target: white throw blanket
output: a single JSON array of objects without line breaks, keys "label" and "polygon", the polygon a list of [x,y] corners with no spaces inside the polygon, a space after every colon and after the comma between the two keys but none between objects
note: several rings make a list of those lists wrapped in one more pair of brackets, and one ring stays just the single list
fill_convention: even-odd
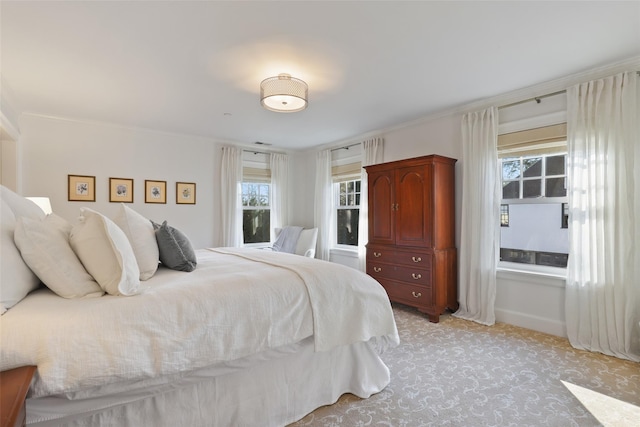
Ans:
[{"label": "white throw blanket", "polygon": [[278,252],[295,253],[296,246],[301,232],[303,228],[299,226],[285,226],[280,232],[275,241],[272,248],[273,250]]},{"label": "white throw blanket", "polygon": [[327,351],[339,345],[349,344],[360,341],[366,341],[374,337],[383,337],[383,348],[390,344],[397,345],[399,340],[395,322],[387,294],[380,284],[372,278],[358,270],[330,262],[303,257],[260,251],[246,251],[246,249],[225,248],[212,250],[223,253],[234,254],[244,258],[285,268],[296,273],[303,281],[308,291],[312,309],[315,346],[316,351]]},{"label": "white throw blanket", "polygon": [[236,359],[297,342],[313,334],[317,352],[376,337],[382,347],[399,341],[390,304],[381,286],[373,279],[356,270],[335,264],[289,254],[248,249],[227,249],[197,250],[198,267],[194,272],[188,273],[161,268],[156,275],[145,283],[146,287],[140,295],[128,297],[112,296],[84,299],[64,299],[45,289],[37,290],[0,317],[0,370],[26,365],[37,365],[38,369],[30,393],[31,397],[88,391],[110,384],[142,383],[159,377],[180,375],[198,368]]}]

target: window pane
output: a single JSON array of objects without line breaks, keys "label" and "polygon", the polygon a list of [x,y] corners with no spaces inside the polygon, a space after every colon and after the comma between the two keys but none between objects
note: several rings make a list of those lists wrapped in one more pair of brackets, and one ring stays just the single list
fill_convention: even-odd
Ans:
[{"label": "window pane", "polygon": [[546,178],[545,195],[547,197],[565,197],[566,195],[565,182],[565,178],[563,177],[561,178]]},{"label": "window pane", "polygon": [[517,160],[508,160],[502,162],[502,168],[503,180],[510,180],[518,178],[520,175],[520,163],[519,159]]},{"label": "window pane", "polygon": [[542,175],[542,157],[537,157],[535,158],[529,158],[523,159],[523,171],[524,169],[523,177],[537,177]]},{"label": "window pane", "polygon": [[339,209],[337,212],[337,244],[358,246],[358,233],[359,209]]},{"label": "window pane", "polygon": [[261,243],[270,241],[270,210],[265,210],[262,209],[258,210],[243,210],[243,223],[244,243]]},{"label": "window pane", "polygon": [[360,194],[358,194],[360,193],[356,194],[356,201],[355,203],[358,207],[360,204]]},{"label": "window pane", "polygon": [[507,204],[501,204],[500,209],[500,222],[501,226],[506,227],[510,226],[509,225],[509,205]]},{"label": "window pane", "polygon": [[541,179],[535,179],[533,180],[527,180],[523,181],[523,198],[536,198],[541,196]]},{"label": "window pane", "polygon": [[546,176],[553,175],[565,175],[565,155],[560,156],[552,156],[546,158]]},{"label": "window pane", "polygon": [[347,201],[346,194],[342,193],[341,193],[339,197],[339,205],[341,206],[345,206],[347,205]]},{"label": "window pane", "polygon": [[353,193],[354,191],[354,183],[353,181],[349,181],[348,183],[347,181],[347,192],[349,193]]},{"label": "window pane", "polygon": [[567,254],[569,249],[568,229],[562,228],[559,216],[562,203],[538,203],[534,200],[529,203],[523,204],[509,204],[509,227],[501,227],[501,261],[566,267]]},{"label": "window pane", "polygon": [[355,182],[356,188],[356,192],[360,193],[361,189],[361,182],[360,180],[356,180]]},{"label": "window pane", "polygon": [[503,199],[518,199],[519,197],[519,181],[507,181],[503,182]]}]

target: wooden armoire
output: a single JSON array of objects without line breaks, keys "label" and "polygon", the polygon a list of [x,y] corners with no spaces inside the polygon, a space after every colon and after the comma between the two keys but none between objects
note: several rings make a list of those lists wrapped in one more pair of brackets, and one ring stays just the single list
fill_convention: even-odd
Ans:
[{"label": "wooden armoire", "polygon": [[427,315],[431,322],[439,322],[439,317],[447,308],[453,311],[457,310],[457,251],[455,245],[455,159],[434,155],[367,166],[368,181],[369,225],[366,258],[366,272],[380,282],[387,292],[391,301],[413,306]]}]

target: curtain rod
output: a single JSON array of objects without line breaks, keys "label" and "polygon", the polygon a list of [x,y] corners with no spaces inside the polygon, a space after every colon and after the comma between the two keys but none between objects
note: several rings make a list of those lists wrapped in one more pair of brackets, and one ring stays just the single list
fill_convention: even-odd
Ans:
[{"label": "curtain rod", "polygon": [[[537,101],[535,102],[540,103],[542,99],[553,96],[561,94],[566,93],[566,90],[560,90],[562,91],[558,91],[551,93],[542,95],[526,99],[508,104],[504,105],[498,107],[498,110],[522,104],[528,102],[533,101]],[[640,76],[640,71],[636,71],[636,75]]]},{"label": "curtain rod", "polygon": [[504,105],[498,107],[498,110],[518,105],[532,101],[537,101],[535,102],[540,103],[542,99],[554,96],[561,94],[566,93],[566,90],[560,90],[562,91],[558,91],[551,93],[530,98],[519,101]]},{"label": "curtain rod", "polygon": [[266,152],[255,150],[251,150],[243,149],[242,151],[244,152],[251,153],[255,155],[256,154],[262,154],[269,155],[272,153]]},{"label": "curtain rod", "polygon": [[334,148],[330,150],[332,152],[344,149],[347,150],[351,147],[352,147],[360,145],[360,143],[356,143],[345,146]]}]

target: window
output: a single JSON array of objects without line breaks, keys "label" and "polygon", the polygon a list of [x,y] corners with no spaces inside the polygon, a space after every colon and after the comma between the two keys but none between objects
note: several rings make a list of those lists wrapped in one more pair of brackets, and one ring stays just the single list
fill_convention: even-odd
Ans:
[{"label": "window", "polygon": [[500,209],[500,221],[501,227],[508,227],[509,225],[509,205],[507,204],[501,204]]},{"label": "window", "polygon": [[243,226],[244,244],[259,243],[270,242],[270,184],[262,182],[242,182],[242,188]]},{"label": "window", "polygon": [[334,183],[334,196],[336,211],[336,241],[338,245],[358,246],[358,233],[359,221],[361,181],[357,179],[339,182]]},{"label": "window", "polygon": [[548,156],[533,156],[502,159],[502,177],[503,199],[523,199],[547,197],[566,197],[565,154]]},{"label": "window", "polygon": [[540,128],[499,136],[498,149],[502,174],[502,197],[500,213],[501,236],[500,253],[500,261],[558,267],[566,267],[568,258],[568,222],[565,218],[567,210],[564,205],[567,201],[566,176],[566,127],[556,125],[546,128]]},{"label": "window", "polygon": [[568,203],[562,203],[561,210],[562,208],[561,215],[561,228],[568,228],[568,221],[569,217],[568,210]]}]

